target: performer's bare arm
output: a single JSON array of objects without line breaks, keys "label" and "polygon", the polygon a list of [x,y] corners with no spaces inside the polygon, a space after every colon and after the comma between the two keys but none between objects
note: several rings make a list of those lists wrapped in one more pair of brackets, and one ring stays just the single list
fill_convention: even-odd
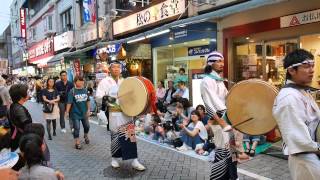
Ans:
[{"label": "performer's bare arm", "polygon": [[87,114],[86,114],[88,118],[90,115],[90,101],[87,101]]}]

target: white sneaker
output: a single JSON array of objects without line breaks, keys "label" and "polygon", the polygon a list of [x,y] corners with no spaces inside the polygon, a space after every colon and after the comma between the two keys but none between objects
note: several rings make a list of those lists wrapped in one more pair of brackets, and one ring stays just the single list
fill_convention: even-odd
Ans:
[{"label": "white sneaker", "polygon": [[116,159],[112,158],[111,165],[113,168],[119,168],[120,166],[120,165]]},{"label": "white sneaker", "polygon": [[66,129],[61,129],[62,134],[63,133],[66,133]]},{"label": "white sneaker", "polygon": [[134,159],[132,163],[132,167],[135,169],[139,171],[144,171],[146,168],[137,160],[139,159]]},{"label": "white sneaker", "polygon": [[71,131],[71,133],[74,133],[74,128],[72,128]]},{"label": "white sneaker", "polygon": [[186,151],[191,149],[193,148],[189,147],[185,144],[184,144],[180,147],[175,148],[179,151]]}]

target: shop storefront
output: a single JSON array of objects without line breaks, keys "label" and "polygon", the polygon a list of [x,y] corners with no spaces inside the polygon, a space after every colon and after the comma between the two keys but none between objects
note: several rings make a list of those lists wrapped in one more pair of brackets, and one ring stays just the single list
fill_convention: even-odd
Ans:
[{"label": "shop storefront", "polygon": [[38,68],[43,68],[47,66],[47,62],[52,58],[54,57],[54,42],[53,38],[48,38],[37,43],[28,49],[28,62],[34,64],[36,64]]},{"label": "shop storefront", "polygon": [[153,66],[154,84],[158,81],[165,81],[165,85],[168,80],[174,80],[178,76],[180,68],[184,68],[187,76],[191,77],[192,70],[202,70],[205,65],[206,57],[208,54],[217,48],[216,39],[217,36],[216,31],[216,24],[207,22],[205,22],[171,29],[170,32],[161,36],[151,39],[152,50],[153,54]]},{"label": "shop storefront", "polygon": [[[153,73],[156,67],[155,68],[154,60],[157,55],[152,55],[155,51],[151,49],[157,47],[166,46],[174,43],[166,42],[161,42],[161,38],[165,38],[169,40],[169,36],[168,35],[171,30],[169,29],[155,29],[150,31],[151,27],[155,27],[175,20],[186,16],[186,1],[179,1],[163,0],[155,3],[151,6],[147,7],[142,10],[132,13],[125,17],[119,19],[113,22],[113,31],[114,37],[119,39],[127,37],[123,42],[122,46],[125,52],[124,61],[129,72],[129,75],[133,76],[137,75],[141,75],[155,81],[156,83],[155,77],[156,79],[157,74]],[[164,52],[164,54],[169,54],[169,52]]]},{"label": "shop storefront", "polygon": [[[240,15],[235,15],[227,18],[218,23],[221,29],[223,29],[221,43],[223,43],[223,51],[226,58],[225,59],[227,65],[226,70],[230,79],[234,81],[239,81],[252,78],[260,78],[270,82],[279,87],[283,85],[285,78],[285,71],[283,67],[283,58],[292,51],[298,48],[303,48],[311,52],[315,57],[315,71],[312,86],[319,89],[320,71],[320,4],[314,0],[307,3],[296,1],[285,2],[275,5],[261,8],[245,12]],[[276,11],[269,19],[259,13],[263,11],[267,12],[272,11],[272,9],[282,9],[282,11]],[[243,17],[249,17],[239,25],[233,26],[229,24],[235,24],[237,19]]]}]

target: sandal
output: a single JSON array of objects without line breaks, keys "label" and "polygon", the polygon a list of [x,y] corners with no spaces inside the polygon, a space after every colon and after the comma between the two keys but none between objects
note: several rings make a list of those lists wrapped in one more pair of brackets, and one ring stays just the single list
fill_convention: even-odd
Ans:
[{"label": "sandal", "polygon": [[88,137],[84,137],[86,145],[87,144],[91,143],[90,142],[89,138]]},{"label": "sandal", "polygon": [[245,152],[245,154],[249,155],[250,154],[250,150],[252,149],[246,149]]},{"label": "sandal", "polygon": [[75,144],[75,149],[81,150],[79,149],[81,149],[81,145],[79,144]]},{"label": "sandal", "polygon": [[255,155],[255,149],[250,149],[250,154],[249,152],[250,157],[254,157]]}]

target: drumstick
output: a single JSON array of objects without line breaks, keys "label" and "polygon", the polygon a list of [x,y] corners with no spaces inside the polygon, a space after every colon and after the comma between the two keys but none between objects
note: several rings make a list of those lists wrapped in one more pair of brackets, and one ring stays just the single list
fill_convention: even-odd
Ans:
[{"label": "drumstick", "polygon": [[118,99],[130,94],[132,91],[131,89],[130,91],[128,91],[122,94],[117,97]]},{"label": "drumstick", "polygon": [[232,126],[235,127],[236,127],[245,123],[254,119],[255,118],[250,118],[248,119],[247,119],[235,125]]}]

